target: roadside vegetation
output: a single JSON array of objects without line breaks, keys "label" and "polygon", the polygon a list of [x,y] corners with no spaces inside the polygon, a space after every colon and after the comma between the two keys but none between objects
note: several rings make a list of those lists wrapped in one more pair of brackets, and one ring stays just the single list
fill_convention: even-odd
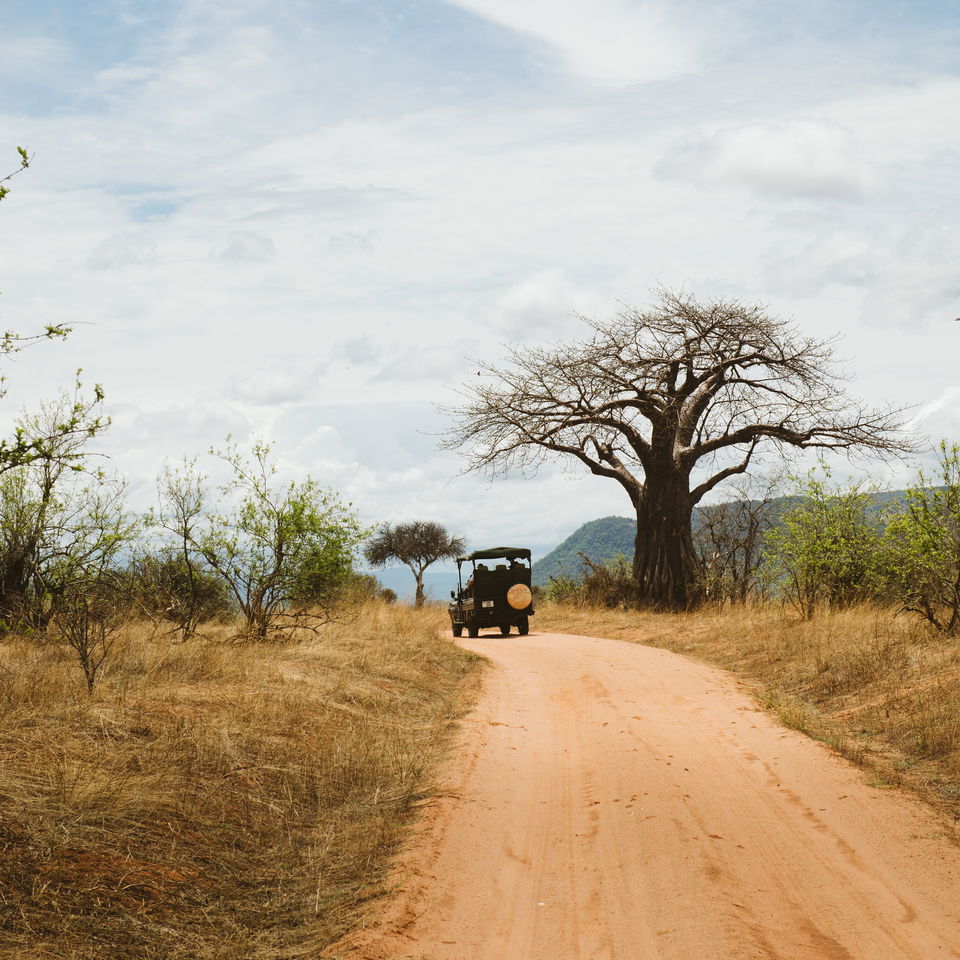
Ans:
[{"label": "roadside vegetation", "polygon": [[269,644],[238,641],[235,623],[208,624],[187,643],[176,643],[146,622],[120,623],[91,697],[79,677],[69,647],[10,634],[0,646],[0,957],[256,959],[312,955],[348,927],[360,902],[382,890],[385,868],[419,801],[430,793],[430,771],[455,720],[473,702],[479,659],[438,638],[439,613],[368,600],[352,617]]},{"label": "roadside vegetation", "polygon": [[210,457],[216,483],[192,460],[162,470],[155,509],[139,516],[128,507],[125,480],[107,471],[90,444],[107,425],[96,403],[89,409],[66,395],[19,419],[15,454],[0,460],[0,958],[177,958],[231,960],[312,955],[345,931],[361,902],[380,892],[388,862],[429,782],[452,722],[473,702],[479,660],[437,636],[442,621],[436,610],[399,607],[375,579],[354,570],[360,547],[368,535],[351,505],[310,478],[285,480],[267,443],[227,443]]}]

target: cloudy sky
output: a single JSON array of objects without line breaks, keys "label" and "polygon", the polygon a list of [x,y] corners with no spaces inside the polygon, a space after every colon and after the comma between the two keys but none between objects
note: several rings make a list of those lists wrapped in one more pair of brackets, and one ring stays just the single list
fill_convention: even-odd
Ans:
[{"label": "cloudy sky", "polygon": [[548,549],[583,521],[630,508],[616,484],[557,469],[531,480],[458,478],[458,458],[435,448],[444,421],[434,408],[505,346],[578,336],[577,313],[608,316],[625,304],[643,306],[657,284],[760,301],[814,335],[840,334],[852,391],[869,400],[916,404],[916,422],[931,438],[960,436],[960,231],[960,17],[954,0],[673,0],[230,0],[38,0],[6,7],[0,47],[0,154],[13,170],[19,143],[35,157],[0,208],[0,325],[28,332],[44,322],[74,324],[69,342],[38,346],[8,363],[7,415],[68,385],[76,368],[105,387],[114,425],[100,445],[130,480],[135,505],[147,505],[163,458],[200,454],[227,434],[270,438],[290,473],[311,475],[340,490],[367,520],[439,519],[478,546],[508,540]]}]

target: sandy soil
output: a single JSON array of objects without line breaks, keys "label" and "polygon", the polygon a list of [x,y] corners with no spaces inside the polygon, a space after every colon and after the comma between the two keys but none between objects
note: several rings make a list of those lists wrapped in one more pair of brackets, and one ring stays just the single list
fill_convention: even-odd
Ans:
[{"label": "sandy soil", "polygon": [[878,960],[960,958],[960,850],[946,839],[945,825],[915,800],[867,784],[865,775],[811,740],[784,728],[762,713],[730,676],[661,650],[616,641],[542,633],[525,638],[483,636],[467,644],[493,660],[479,707],[465,722],[458,751],[446,770],[448,794],[428,809],[422,831],[398,864],[398,891],[369,918],[366,927],[328,955],[369,960],[614,960],[694,960],[768,958],[787,960]]}]

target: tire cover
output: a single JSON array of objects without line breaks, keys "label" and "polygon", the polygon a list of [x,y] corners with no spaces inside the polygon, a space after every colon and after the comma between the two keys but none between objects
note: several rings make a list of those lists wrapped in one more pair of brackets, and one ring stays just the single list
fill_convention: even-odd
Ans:
[{"label": "tire cover", "polygon": [[530,588],[524,584],[520,583],[512,585],[507,592],[507,601],[511,608],[515,610],[521,610],[527,608],[530,604],[532,600],[532,596]]}]

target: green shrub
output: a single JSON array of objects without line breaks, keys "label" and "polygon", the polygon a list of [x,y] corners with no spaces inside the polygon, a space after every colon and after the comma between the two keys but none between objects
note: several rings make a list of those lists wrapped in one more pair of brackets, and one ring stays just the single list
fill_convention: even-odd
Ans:
[{"label": "green shrub", "polygon": [[797,505],[785,513],[778,525],[764,536],[765,574],[787,602],[793,605],[804,619],[809,619],[819,606],[844,607],[879,597],[884,589],[882,533],[868,513],[871,491],[858,481],[845,486],[830,483],[829,470],[821,464],[824,479],[818,479],[813,471],[803,480],[797,482]]},{"label": "green shrub", "polygon": [[938,630],[949,636],[960,635],[960,446],[942,441],[939,447],[936,472],[933,485],[920,470],[916,483],[907,489],[907,504],[905,510],[889,518],[884,538],[886,550],[888,579],[905,610],[916,612]]}]

